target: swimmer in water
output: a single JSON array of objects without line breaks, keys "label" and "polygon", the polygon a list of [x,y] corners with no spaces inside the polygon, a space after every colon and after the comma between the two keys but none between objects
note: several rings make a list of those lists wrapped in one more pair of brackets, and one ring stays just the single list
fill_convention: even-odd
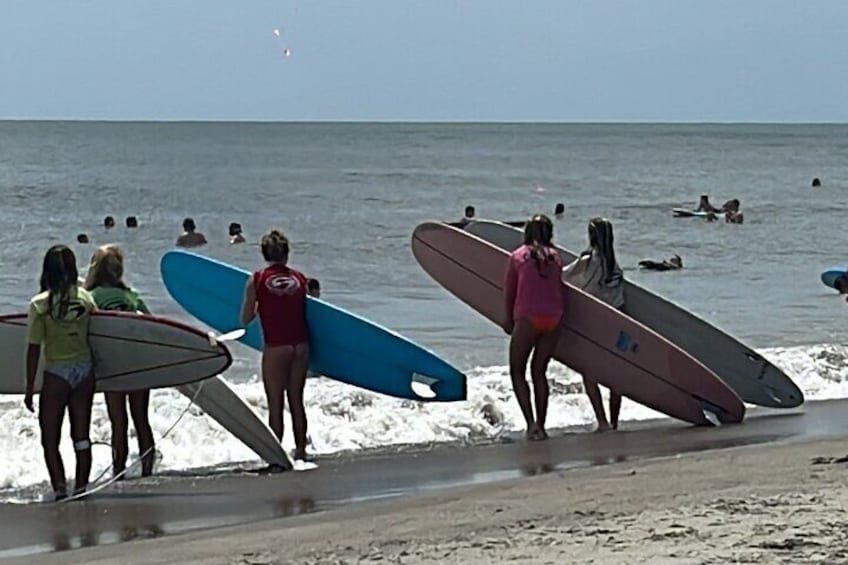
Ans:
[{"label": "swimmer in water", "polygon": [[202,233],[196,231],[196,226],[194,220],[188,217],[183,220],[182,226],[185,232],[176,239],[176,246],[181,247],[196,247],[204,245],[208,242]]},{"label": "swimmer in water", "polygon": [[817,177],[815,177],[812,181],[811,186],[814,187],[819,187],[821,186],[821,182],[819,178]]},{"label": "swimmer in water", "polygon": [[262,254],[268,265],[250,276],[245,286],[241,316],[241,324],[246,327],[258,313],[263,332],[262,375],[267,398],[269,414],[269,425],[278,440],[282,442],[285,398],[288,397],[295,442],[294,459],[306,460],[307,424],[303,396],[310,355],[309,333],[306,318],[307,279],[304,274],[289,267],[289,242],[283,233],[273,229],[261,239]]},{"label": "swimmer in water", "polygon": [[308,278],[307,281],[307,293],[311,296],[315,298],[320,298],[320,281],[315,278]]},{"label": "swimmer in water", "polygon": [[449,224],[455,227],[462,228],[474,220],[475,215],[476,211],[474,206],[466,206],[464,213],[464,217],[460,220],[456,222]]},{"label": "swimmer in water", "polygon": [[670,259],[659,262],[652,260],[643,260],[638,263],[639,267],[646,270],[661,271],[678,270],[683,268],[683,263],[681,257],[675,253]]},{"label": "swimmer in water", "polygon": [[555,207],[554,213],[557,218],[561,218],[564,214],[565,209],[563,203],[557,203]]},{"label": "swimmer in water", "polygon": [[244,237],[241,225],[238,223],[234,222],[229,225],[230,244],[237,244],[246,242]]},{"label": "swimmer in water", "polygon": [[108,230],[115,227],[115,219],[111,216],[106,216],[104,219],[104,228]]},{"label": "swimmer in water", "polygon": [[[580,255],[577,259],[562,270],[562,280],[619,310],[624,310],[625,305],[623,272],[617,263],[614,250],[614,238],[612,225],[606,218],[593,218],[588,225],[589,248]],[[597,432],[604,432],[618,429],[622,395],[610,389],[609,404],[609,421],[606,417],[597,380],[590,375],[583,375],[584,387],[598,422]]]},{"label": "swimmer in water", "polygon": [[[561,321],[563,314],[563,288],[561,280],[562,260],[552,241],[553,225],[550,219],[543,215],[535,215],[524,227],[524,244],[510,255],[504,281],[504,331],[511,335],[509,350],[509,365],[513,389],[525,420],[527,438],[532,441],[546,440],[548,436],[545,427],[549,390],[546,372],[559,338]],[[530,391],[525,374],[532,353],[531,372],[535,405],[535,418],[530,396]]]},{"label": "swimmer in water", "polygon": [[88,237],[85,233],[81,233],[77,235],[77,242],[81,244],[87,244],[90,242]]},{"label": "swimmer in water", "polygon": [[94,300],[88,292],[79,286],[75,254],[67,247],[62,245],[54,245],[45,254],[40,282],[40,293],[31,299],[27,319],[26,381],[25,406],[30,412],[34,412],[33,397],[40,356],[44,355],[43,379],[39,399],[38,417],[44,456],[55,500],[60,500],[68,497],[65,470],[59,448],[62,425],[66,410],[69,414],[71,436],[76,457],[76,475],[74,496],[84,493],[88,485],[92,462],[90,434],[91,415],[95,384],[91,350],[88,339],[90,316],[97,309]]},{"label": "swimmer in water", "polygon": [[125,223],[126,227],[131,229],[133,228],[137,228],[138,226],[138,221],[136,217],[134,216],[128,216],[125,221]]},{"label": "swimmer in water", "polygon": [[723,210],[725,213],[725,219],[726,223],[731,223],[742,224],[744,221],[744,215],[739,211],[740,207],[740,201],[736,198],[725,203]]},{"label": "swimmer in water", "polygon": [[834,282],[834,288],[841,294],[848,294],[848,275],[844,274],[836,278]]}]

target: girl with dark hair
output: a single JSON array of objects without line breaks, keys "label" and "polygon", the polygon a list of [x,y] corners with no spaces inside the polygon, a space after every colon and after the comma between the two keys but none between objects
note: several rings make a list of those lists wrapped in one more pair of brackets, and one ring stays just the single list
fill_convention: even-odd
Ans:
[{"label": "girl with dark hair", "polygon": [[[547,439],[545,424],[549,392],[546,371],[559,337],[559,327],[563,312],[563,300],[560,273],[562,266],[561,258],[552,243],[553,227],[551,220],[543,215],[536,215],[525,225],[524,244],[510,255],[504,283],[505,309],[505,319],[504,330],[511,335],[509,350],[510,375],[515,393],[527,426],[527,438],[534,441]],[[530,399],[530,392],[525,375],[531,354],[531,376],[533,384],[535,405],[535,418]]]},{"label": "girl with dark hair", "polygon": [[245,287],[241,318],[242,325],[247,325],[258,312],[263,331],[264,345],[262,357],[262,374],[269,408],[269,425],[279,441],[283,436],[283,413],[286,394],[289,399],[295,443],[294,459],[305,460],[306,452],[307,423],[303,395],[309,364],[309,342],[306,314],[307,278],[300,272],[289,267],[289,241],[283,233],[273,229],[261,239],[262,255],[269,265],[250,276]]},{"label": "girl with dark hair", "polygon": [[45,253],[40,281],[40,293],[31,299],[28,314],[25,405],[29,411],[34,412],[33,397],[40,355],[43,349],[45,361],[39,404],[39,422],[45,459],[55,499],[59,500],[67,497],[65,470],[59,450],[61,429],[66,407],[70,418],[70,430],[76,457],[76,476],[74,494],[82,494],[87,487],[91,468],[91,444],[89,436],[95,382],[92,367],[92,355],[88,340],[90,314],[96,309],[94,301],[88,292],[78,286],[78,273],[74,253],[65,245],[55,245]]},{"label": "girl with dark hair", "polygon": [[[113,472],[115,476],[123,478],[129,451],[128,442],[128,429],[127,402],[136,431],[142,466],[142,476],[152,475],[155,460],[154,439],[148,416],[150,389],[132,391],[112,391],[104,393],[112,431],[112,440]],[[124,283],[124,254],[117,245],[106,245],[98,248],[91,259],[85,283],[99,309],[150,314],[149,309],[139,295]]]},{"label": "girl with dark hair", "polygon": [[[606,218],[593,218],[588,225],[589,248],[585,251],[573,262],[562,270],[562,280],[591,295],[617,309],[624,309],[623,274],[616,260],[614,249],[614,238],[612,225]],[[618,428],[621,400],[621,395],[611,390],[609,400],[610,421],[606,417],[597,381],[583,375],[584,387],[589,398],[598,423],[597,431],[602,432]]]}]

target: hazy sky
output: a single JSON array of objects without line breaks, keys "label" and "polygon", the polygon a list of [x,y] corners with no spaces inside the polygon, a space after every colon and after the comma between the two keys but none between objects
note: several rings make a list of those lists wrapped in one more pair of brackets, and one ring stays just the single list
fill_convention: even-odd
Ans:
[{"label": "hazy sky", "polygon": [[2,0],[0,19],[0,118],[251,120],[687,121],[848,121],[848,0],[511,0],[225,0]]}]

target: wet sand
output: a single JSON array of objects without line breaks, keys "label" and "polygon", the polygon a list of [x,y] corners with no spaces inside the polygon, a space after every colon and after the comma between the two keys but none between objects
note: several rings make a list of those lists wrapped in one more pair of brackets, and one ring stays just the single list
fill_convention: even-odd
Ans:
[{"label": "wet sand", "polygon": [[[840,497],[848,495],[832,485],[848,473],[842,464],[811,465],[811,456],[837,457],[848,453],[848,431],[848,400],[811,403],[793,412],[752,411],[746,424],[709,429],[658,421],[615,434],[568,433],[546,442],[472,446],[441,446],[433,449],[322,460],[318,470],[267,476],[233,475],[168,477],[157,482],[133,481],[107,490],[84,503],[1,506],[0,557],[20,556],[19,562],[90,562],[99,559],[133,562],[289,562],[355,562],[373,557],[398,562],[526,560],[541,550],[549,562],[596,557],[599,562],[638,562],[647,546],[654,558],[679,550],[678,542],[712,545],[708,538],[754,535],[734,524],[736,520],[769,518],[768,531],[785,531],[794,515],[834,522],[836,514],[817,518],[816,512],[841,512]],[[786,545],[811,551],[820,546],[784,539]],[[572,552],[589,547],[596,549],[581,556]],[[157,538],[128,544],[114,543],[145,538]],[[601,559],[608,550],[611,561]]]}]

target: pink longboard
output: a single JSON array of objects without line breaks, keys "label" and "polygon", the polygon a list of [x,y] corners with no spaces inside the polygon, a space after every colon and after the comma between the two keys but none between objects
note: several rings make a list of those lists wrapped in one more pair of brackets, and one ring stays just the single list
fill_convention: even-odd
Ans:
[{"label": "pink longboard", "polygon": [[[565,312],[560,339],[555,355],[556,360],[637,402],[670,416],[698,425],[711,425],[703,410],[712,411],[721,422],[733,423],[743,421],[745,406],[735,392],[710,370],[671,342],[617,310],[570,285],[564,284]],[[502,286],[509,255],[504,251],[462,230],[440,223],[423,223],[416,228],[412,237],[412,249],[414,256],[428,274],[461,300],[498,325],[502,325],[505,312]]]}]

